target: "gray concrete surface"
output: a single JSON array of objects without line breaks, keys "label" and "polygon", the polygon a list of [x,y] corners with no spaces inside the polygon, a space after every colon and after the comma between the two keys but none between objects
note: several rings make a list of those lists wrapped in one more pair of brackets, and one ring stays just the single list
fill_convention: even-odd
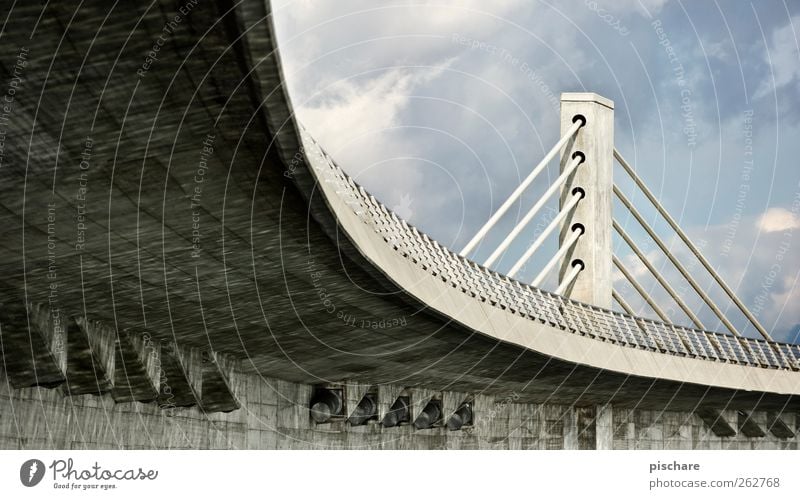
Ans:
[{"label": "gray concrete surface", "polygon": [[[32,388],[11,391],[0,373],[0,396],[4,409],[0,416],[0,448],[7,449],[303,449],[492,449],[496,450],[563,449],[797,449],[798,437],[780,438],[767,430],[768,413],[757,411],[752,418],[767,434],[761,438],[751,438],[739,432],[734,437],[719,437],[693,412],[647,410],[591,406],[575,408],[561,405],[520,403],[513,392],[497,397],[476,396],[475,400],[476,418],[473,425],[456,432],[439,426],[429,430],[416,430],[409,424],[394,428],[385,428],[373,421],[363,426],[352,426],[341,419],[317,426],[310,419],[307,406],[312,386],[244,373],[240,398],[242,409],[227,413],[205,414],[196,407],[161,410],[155,405],[136,402],[116,403],[110,395],[65,397],[56,389]],[[794,413],[783,413],[780,418],[795,432],[797,422]],[[725,410],[724,417],[736,424],[736,411]],[[462,398],[464,393],[448,392]],[[416,392],[410,392],[414,404]]]},{"label": "gray concrete surface", "polygon": [[562,135],[573,123],[573,116],[582,115],[587,120],[585,125],[578,131],[574,139],[565,146],[561,160],[562,172],[576,151],[585,154],[585,161],[565,183],[561,195],[562,204],[575,188],[582,187],[587,194],[563,222],[559,241],[568,237],[574,224],[580,224],[586,229],[572,251],[567,254],[560,266],[559,283],[572,267],[572,261],[581,260],[585,266],[566,295],[575,300],[608,309],[612,307],[612,222],[614,122],[614,105],[612,101],[593,93],[562,93],[560,123]]}]

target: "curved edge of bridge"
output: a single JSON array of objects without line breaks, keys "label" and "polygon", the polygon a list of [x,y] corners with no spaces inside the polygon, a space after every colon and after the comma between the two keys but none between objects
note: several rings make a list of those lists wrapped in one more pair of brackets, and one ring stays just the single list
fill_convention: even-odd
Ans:
[{"label": "curved edge of bridge", "polygon": [[[741,390],[800,395],[800,379],[797,372],[712,362],[701,359],[674,356],[625,347],[596,339],[569,333],[552,326],[536,322],[475,299],[439,279],[404,257],[387,244],[381,236],[363,222],[335,191],[335,185],[320,179],[317,186],[325,196],[342,229],[366,259],[413,299],[449,319],[483,335],[566,361],[630,375]],[[313,144],[303,143],[305,151],[313,150]]]},{"label": "curved edge of bridge", "polygon": [[[266,91],[264,101],[268,125],[274,133],[280,155],[289,169],[291,178],[309,202],[310,213],[342,250],[384,284],[400,290],[414,302],[465,328],[491,338],[572,363],[620,373],[626,375],[739,390],[800,396],[800,373],[785,369],[771,369],[685,357],[632,348],[565,331],[560,328],[534,321],[475,299],[439,279],[395,250],[371,227],[364,223],[336,190],[336,185],[325,181],[314,171],[311,151],[321,151],[313,141],[305,140],[296,119],[291,101],[284,87],[285,83],[279,49],[273,38],[250,37],[250,54],[260,53],[269,54],[255,65],[257,78]],[[265,32],[274,38],[275,29],[270,18]]]}]

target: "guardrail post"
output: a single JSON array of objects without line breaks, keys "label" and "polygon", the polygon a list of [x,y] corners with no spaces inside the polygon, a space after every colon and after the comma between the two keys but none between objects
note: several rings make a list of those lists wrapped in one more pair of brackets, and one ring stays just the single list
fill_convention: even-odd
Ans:
[{"label": "guardrail post", "polygon": [[593,93],[562,93],[561,98],[561,135],[567,130],[578,116],[584,117],[586,122],[571,141],[566,144],[562,154],[561,167],[562,172],[577,152],[583,153],[585,160],[567,180],[562,188],[560,200],[561,207],[568,201],[573,191],[578,188],[583,189],[586,195],[562,223],[559,241],[560,245],[567,240],[576,224],[581,224],[585,231],[572,250],[566,254],[560,266],[559,283],[563,281],[573,266],[583,264],[583,270],[578,275],[573,285],[564,292],[567,297],[599,307],[612,308],[612,214],[614,103],[610,100]]}]

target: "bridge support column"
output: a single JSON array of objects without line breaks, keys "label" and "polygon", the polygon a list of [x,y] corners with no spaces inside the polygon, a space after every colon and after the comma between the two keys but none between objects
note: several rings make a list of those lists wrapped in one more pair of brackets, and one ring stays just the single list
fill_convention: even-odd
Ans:
[{"label": "bridge support column", "polygon": [[574,155],[579,151],[586,159],[567,180],[562,188],[560,201],[561,207],[568,201],[575,189],[582,188],[586,195],[565,219],[562,225],[559,241],[562,245],[579,223],[585,231],[571,251],[566,254],[560,268],[559,283],[563,281],[575,265],[583,264],[583,270],[579,273],[572,286],[564,292],[565,296],[585,303],[611,309],[612,301],[612,187],[614,110],[612,101],[593,93],[562,93],[561,98],[561,130],[562,136],[579,116],[585,117],[586,123],[565,146],[561,160],[561,171],[567,168]]},{"label": "bridge support column", "polygon": [[563,433],[564,437],[563,444],[563,449],[568,450],[580,450],[579,440],[578,415],[574,407],[568,407],[563,416]]},{"label": "bridge support column", "polygon": [[598,450],[613,450],[613,435],[614,431],[613,424],[613,409],[611,404],[604,404],[596,407],[595,433],[596,437],[596,444],[595,448]]}]

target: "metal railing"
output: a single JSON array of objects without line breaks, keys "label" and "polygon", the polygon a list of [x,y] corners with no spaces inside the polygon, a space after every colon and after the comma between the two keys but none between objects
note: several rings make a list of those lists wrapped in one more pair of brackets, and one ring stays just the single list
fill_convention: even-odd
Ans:
[{"label": "metal railing", "polygon": [[383,238],[385,242],[402,256],[454,288],[482,302],[535,322],[549,325],[568,333],[584,336],[626,347],[706,360],[765,368],[800,370],[800,345],[772,342],[695,329],[635,316],[580,303],[517,281],[478,264],[443,247],[399,218],[345,174],[319,146],[307,132],[300,129],[309,165],[316,173],[319,181],[335,184],[336,192],[361,220]]}]

